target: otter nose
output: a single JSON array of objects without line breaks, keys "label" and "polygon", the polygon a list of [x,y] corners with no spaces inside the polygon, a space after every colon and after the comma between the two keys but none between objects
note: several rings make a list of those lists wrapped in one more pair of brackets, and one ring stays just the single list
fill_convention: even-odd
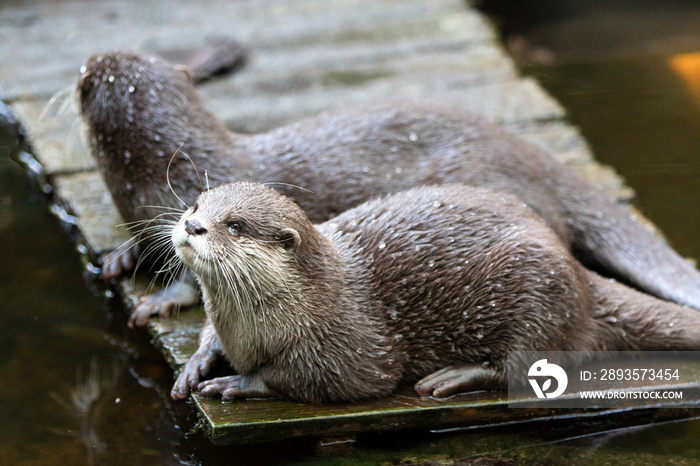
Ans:
[{"label": "otter nose", "polygon": [[195,219],[188,219],[185,223],[185,231],[190,235],[202,235],[207,233],[207,229],[198,221]]}]

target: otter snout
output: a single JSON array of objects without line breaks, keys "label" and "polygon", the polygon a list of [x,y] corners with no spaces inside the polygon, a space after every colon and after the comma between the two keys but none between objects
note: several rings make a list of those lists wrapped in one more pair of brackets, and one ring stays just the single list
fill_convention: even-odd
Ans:
[{"label": "otter snout", "polygon": [[197,258],[202,259],[208,257],[210,253],[209,240],[207,234],[209,230],[202,221],[194,216],[190,213],[186,213],[180,221],[173,229],[171,239],[177,255],[190,267],[195,267],[198,261]]},{"label": "otter snout", "polygon": [[198,220],[194,219],[189,219],[185,221],[185,230],[188,234],[193,236],[206,234],[207,230]]}]

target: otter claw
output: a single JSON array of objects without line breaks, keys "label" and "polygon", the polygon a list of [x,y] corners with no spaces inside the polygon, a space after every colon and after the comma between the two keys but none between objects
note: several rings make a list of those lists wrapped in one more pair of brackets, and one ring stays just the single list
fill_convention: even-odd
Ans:
[{"label": "otter claw", "polygon": [[238,397],[255,398],[269,397],[273,394],[267,388],[262,380],[257,375],[235,375],[233,376],[221,377],[206,381],[200,383],[197,388],[202,396],[206,398],[212,398],[220,395],[223,401],[231,401]]},{"label": "otter claw", "polygon": [[140,254],[140,249],[138,245],[134,245],[134,239],[132,238],[114,251],[103,257],[102,277],[106,279],[116,278],[124,274],[124,273],[132,271]]},{"label": "otter claw", "polygon": [[186,398],[189,394],[190,390],[198,386],[202,377],[206,375],[219,357],[221,353],[217,351],[206,348],[204,350],[200,347],[198,351],[193,354],[181,370],[175,382],[171,391],[171,397],[175,400]]},{"label": "otter claw", "polygon": [[173,301],[165,299],[162,291],[144,296],[139,299],[133,309],[128,321],[129,328],[145,326],[150,320],[151,316],[157,315],[163,318],[169,318],[172,314],[176,305]]},{"label": "otter claw", "polygon": [[456,394],[470,391],[494,389],[502,389],[506,388],[505,376],[500,372],[482,365],[472,364],[473,365],[454,366],[450,366],[440,370],[425,377],[415,384],[414,388],[418,395],[422,397],[431,396],[437,398],[447,397]]},{"label": "otter claw", "polygon": [[162,318],[167,318],[171,317],[176,308],[191,307],[197,303],[198,295],[198,291],[194,284],[184,281],[176,281],[161,291],[141,297],[135,305],[129,318],[128,324],[129,328],[145,326],[150,320],[151,316],[157,315]]}]

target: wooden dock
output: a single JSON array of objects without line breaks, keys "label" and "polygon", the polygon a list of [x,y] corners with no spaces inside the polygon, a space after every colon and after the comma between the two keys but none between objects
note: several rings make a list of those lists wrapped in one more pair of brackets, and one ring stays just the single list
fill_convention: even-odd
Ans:
[{"label": "wooden dock", "polygon": [[[208,108],[234,130],[249,132],[261,131],[330,109],[388,98],[425,99],[444,103],[479,113],[551,152],[618,199],[626,202],[633,196],[611,169],[595,165],[588,147],[576,129],[564,121],[565,111],[531,79],[521,77],[499,44],[494,28],[484,16],[459,0],[342,0],[322,3],[316,0],[171,2],[115,0],[89,3],[67,0],[59,2],[40,1],[0,7],[0,82],[2,95],[27,129],[31,148],[22,160],[52,189],[52,211],[75,230],[78,247],[87,268],[96,271],[99,255],[120,245],[128,236],[110,198],[81,137],[82,130],[72,93],[82,64],[93,53],[116,49],[140,50],[180,61],[210,36],[227,34],[243,42],[250,52],[246,65],[236,73],[202,84],[199,89]],[[407,387],[391,398],[366,403],[318,408],[291,402],[255,400],[229,403],[192,397],[210,440],[218,444],[245,443],[314,435],[342,435],[375,430],[498,425],[569,416],[573,413],[548,410],[508,410],[503,394],[479,393],[444,400],[420,399]],[[193,353],[202,317],[202,310],[182,312],[176,321],[154,321],[149,328],[174,371]],[[125,280],[114,284],[126,308],[144,291],[146,282]]]}]

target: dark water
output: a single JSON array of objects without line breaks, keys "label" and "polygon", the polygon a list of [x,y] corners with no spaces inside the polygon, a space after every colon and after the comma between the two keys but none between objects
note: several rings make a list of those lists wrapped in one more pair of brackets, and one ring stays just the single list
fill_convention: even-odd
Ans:
[{"label": "dark water", "polygon": [[[605,421],[580,419],[490,431],[441,433],[411,432],[359,436],[353,450],[319,451],[313,441],[284,442],[270,446],[220,449],[212,447],[193,427],[187,405],[171,403],[166,395],[173,378],[164,362],[150,349],[144,333],[126,331],[120,311],[112,309],[104,291],[90,284],[67,236],[47,212],[39,188],[8,156],[17,149],[13,138],[0,136],[0,367],[0,464],[213,464],[286,462],[328,464],[439,462],[458,458],[469,464],[699,464],[700,420],[669,420],[668,414],[654,411],[621,415]],[[613,165],[638,192],[637,204],[668,236],[673,245],[685,255],[700,259],[700,212],[697,199],[700,192],[700,81],[672,66],[673,57],[684,56],[692,72],[692,56],[682,55],[700,51],[700,4],[687,1],[653,2],[543,1],[484,1],[484,8],[501,21],[506,42],[522,63],[522,70],[536,76],[561,101],[592,147],[598,159]],[[678,417],[699,415],[691,411],[671,414]]]},{"label": "dark water", "polygon": [[178,449],[181,435],[171,413],[162,402],[160,383],[171,377],[158,355],[153,354],[138,335],[127,337],[119,314],[113,312],[103,291],[89,286],[83,274],[83,267],[67,236],[61,232],[57,221],[48,214],[40,188],[8,156],[17,149],[14,140],[4,134],[0,139],[0,243],[3,249],[0,264],[0,375],[0,464],[122,464],[149,458],[159,464],[178,464],[172,452]]},{"label": "dark water", "polygon": [[591,146],[598,161],[612,165],[637,192],[636,205],[662,229],[676,250],[689,257],[700,259],[700,237],[696,234],[700,228],[700,168],[700,4],[694,0],[585,0],[536,0],[532,1],[484,0],[481,7],[492,16],[503,32],[504,42],[520,62],[520,70],[534,76],[566,108],[570,120],[579,127]]}]

